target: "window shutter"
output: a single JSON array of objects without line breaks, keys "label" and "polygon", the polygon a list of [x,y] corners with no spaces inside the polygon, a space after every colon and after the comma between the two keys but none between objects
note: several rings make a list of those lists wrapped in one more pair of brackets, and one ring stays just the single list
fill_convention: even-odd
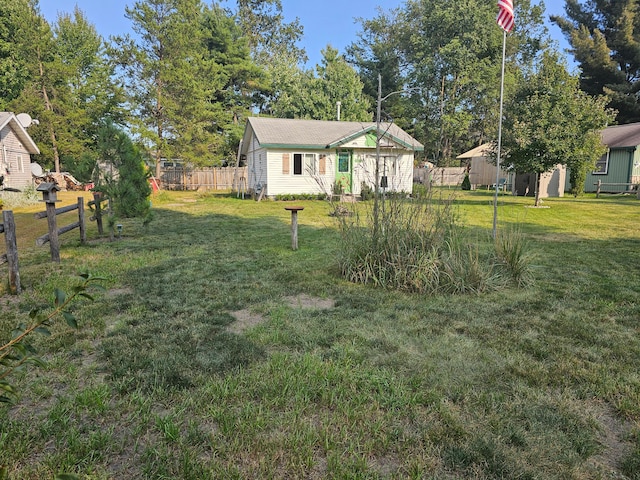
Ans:
[{"label": "window shutter", "polygon": [[284,153],[283,155],[282,153],[282,171],[283,175],[288,175],[290,172],[290,156],[288,153]]},{"label": "window shutter", "polygon": [[322,154],[321,154],[319,158],[319,174],[321,175],[325,175],[326,173],[326,155]]}]

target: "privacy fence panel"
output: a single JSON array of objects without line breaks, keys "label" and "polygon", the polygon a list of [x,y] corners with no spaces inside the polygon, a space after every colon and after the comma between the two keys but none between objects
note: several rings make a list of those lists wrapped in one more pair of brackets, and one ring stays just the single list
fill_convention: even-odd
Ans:
[{"label": "privacy fence panel", "polygon": [[237,183],[239,178],[246,178],[247,174],[247,167],[225,167],[193,168],[177,166],[175,167],[166,167],[161,170],[161,183],[163,188],[170,190],[196,190],[200,189],[221,190],[231,190]]}]

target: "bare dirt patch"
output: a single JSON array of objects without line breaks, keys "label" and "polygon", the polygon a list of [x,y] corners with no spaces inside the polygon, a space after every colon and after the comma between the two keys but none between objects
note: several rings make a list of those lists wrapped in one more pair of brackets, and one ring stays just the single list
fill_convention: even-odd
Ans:
[{"label": "bare dirt patch", "polygon": [[284,299],[288,304],[291,308],[316,309],[331,309],[335,307],[335,301],[332,299],[326,299],[315,297],[310,296],[305,294],[299,294],[301,295],[285,297]]},{"label": "bare dirt patch", "polygon": [[235,312],[231,312],[231,315],[237,320],[229,325],[227,326],[228,330],[234,333],[242,333],[247,329],[261,323],[265,320],[263,316],[252,312],[248,309],[243,309]]},{"label": "bare dirt patch", "polygon": [[134,293],[132,289],[128,287],[124,287],[126,288],[120,288],[112,289],[108,290],[107,295],[109,297],[116,297],[122,295],[128,294],[132,294]]},{"label": "bare dirt patch", "polygon": [[602,446],[602,452],[588,459],[596,469],[605,474],[610,476],[606,478],[619,478],[611,475],[618,474],[618,470],[623,459],[629,452],[633,446],[625,439],[632,427],[629,423],[619,418],[605,406],[596,405],[594,415],[600,426],[600,433],[598,441]]},{"label": "bare dirt patch", "polygon": [[[324,299],[303,294],[295,296],[288,296],[283,299],[286,304],[291,308],[314,309],[319,309],[324,310],[334,308],[336,302],[331,299]],[[234,322],[227,326],[228,331],[239,334],[250,328],[259,324],[265,321],[265,317],[259,314],[253,312],[249,309],[245,309],[229,313],[235,318]]]}]

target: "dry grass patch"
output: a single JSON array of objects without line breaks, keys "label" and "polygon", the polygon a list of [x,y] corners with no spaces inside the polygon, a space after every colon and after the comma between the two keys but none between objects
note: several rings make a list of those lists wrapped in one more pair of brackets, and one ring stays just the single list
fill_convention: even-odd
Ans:
[{"label": "dry grass patch", "polygon": [[239,334],[244,332],[246,330],[263,322],[265,319],[262,315],[254,313],[248,309],[244,309],[230,313],[235,319],[235,321],[227,326],[228,330],[233,333]]},{"label": "dry grass patch", "polygon": [[284,302],[292,308],[313,309],[327,310],[335,307],[335,301],[332,299],[325,299],[311,296],[304,294],[300,294],[296,296],[290,296],[283,298]]}]

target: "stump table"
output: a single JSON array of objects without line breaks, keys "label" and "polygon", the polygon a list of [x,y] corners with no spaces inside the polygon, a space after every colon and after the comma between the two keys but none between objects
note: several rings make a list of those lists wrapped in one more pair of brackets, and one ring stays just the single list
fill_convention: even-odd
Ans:
[{"label": "stump table", "polygon": [[305,208],[301,206],[289,206],[284,209],[291,212],[291,228],[292,246],[292,250],[298,250],[298,236],[297,215],[298,211],[301,211]]}]

